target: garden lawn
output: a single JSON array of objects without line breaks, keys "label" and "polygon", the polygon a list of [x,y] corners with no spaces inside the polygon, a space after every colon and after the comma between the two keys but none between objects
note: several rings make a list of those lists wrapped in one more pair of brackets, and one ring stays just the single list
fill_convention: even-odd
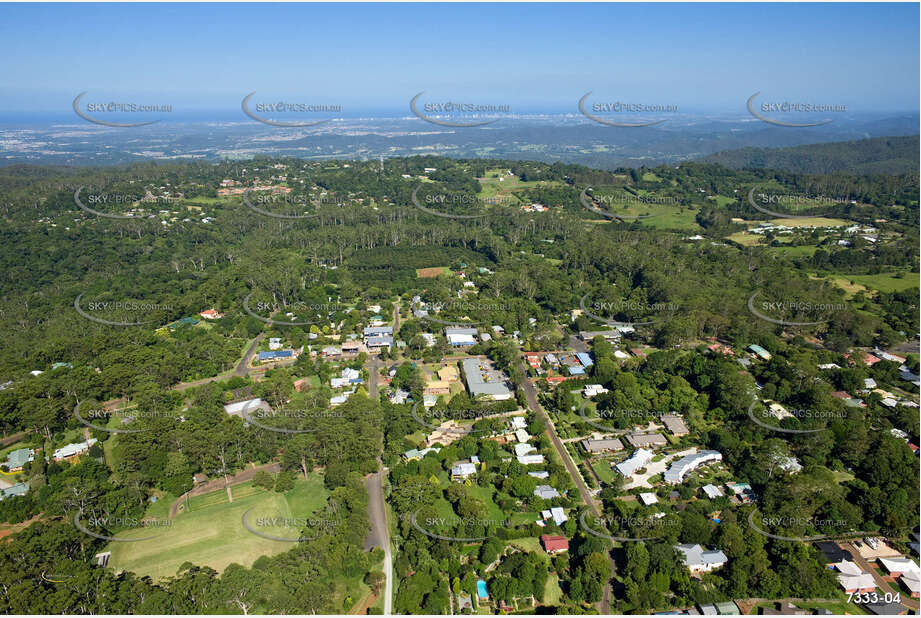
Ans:
[{"label": "garden lawn", "polygon": [[[250,566],[260,556],[277,554],[292,549],[293,543],[265,539],[247,530],[242,523],[243,514],[251,509],[247,519],[251,526],[259,528],[255,522],[261,517],[308,518],[326,503],[327,494],[321,476],[315,475],[309,479],[296,481],[295,488],[284,494],[271,492],[246,483],[232,487],[234,500],[230,503],[225,489],[189,499],[189,506],[173,519],[171,526],[151,529],[133,529],[120,532],[115,537],[127,539],[157,535],[153,539],[135,542],[112,542],[106,549],[112,552],[109,565],[117,571],[126,570],[155,579],[175,575],[178,567],[185,562],[211,567],[220,572],[232,563]],[[162,519],[166,510],[167,499],[150,506],[147,515]],[[292,528],[264,528],[268,535],[296,537],[299,532]]]}]

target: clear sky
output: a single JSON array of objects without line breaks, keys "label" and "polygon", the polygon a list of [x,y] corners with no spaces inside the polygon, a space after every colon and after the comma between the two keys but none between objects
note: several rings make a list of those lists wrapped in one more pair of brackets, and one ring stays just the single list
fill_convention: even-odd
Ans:
[{"label": "clear sky", "polygon": [[75,94],[87,90],[100,97],[130,94],[184,108],[239,110],[240,99],[248,93],[369,109],[407,109],[408,99],[419,91],[448,100],[512,105],[523,111],[556,108],[574,112],[574,101],[590,90],[623,100],[682,105],[686,109],[737,109],[756,90],[784,100],[793,97],[846,105],[853,111],[917,111],[919,98],[919,4],[897,4],[176,4],[0,4],[0,112],[68,110]]}]

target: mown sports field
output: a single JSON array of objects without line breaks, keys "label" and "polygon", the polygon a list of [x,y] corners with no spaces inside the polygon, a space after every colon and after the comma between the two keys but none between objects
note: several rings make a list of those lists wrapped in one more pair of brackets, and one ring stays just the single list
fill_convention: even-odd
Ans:
[{"label": "mown sports field", "polygon": [[[307,480],[299,479],[292,490],[283,494],[265,490],[248,483],[233,486],[233,503],[229,502],[226,489],[191,498],[188,505],[177,514],[169,527],[127,530],[117,534],[117,538],[137,538],[157,535],[154,539],[135,542],[111,542],[107,548],[112,554],[108,565],[117,571],[126,570],[157,579],[174,575],[181,564],[188,562],[201,566],[209,566],[220,572],[232,563],[250,566],[260,556],[277,554],[292,549],[293,543],[265,539],[247,530],[242,523],[243,513],[252,509],[246,520],[254,527],[260,517],[308,518],[325,504],[328,494],[321,475],[313,475]],[[173,498],[165,498],[148,508],[147,516],[164,521]],[[268,535],[297,538],[299,532],[292,528],[263,528]]]}]

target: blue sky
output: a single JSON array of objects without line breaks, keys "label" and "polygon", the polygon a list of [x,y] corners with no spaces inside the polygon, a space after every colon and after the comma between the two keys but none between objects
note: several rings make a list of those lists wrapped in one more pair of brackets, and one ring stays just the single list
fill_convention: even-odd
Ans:
[{"label": "blue sky", "polygon": [[87,90],[94,96],[144,97],[143,102],[167,102],[178,108],[239,110],[240,99],[253,90],[266,97],[338,104],[350,109],[407,109],[408,99],[423,89],[432,99],[507,104],[520,111],[555,109],[574,111],[575,101],[590,89],[600,98],[681,105],[685,109],[737,110],[758,89],[769,97],[845,104],[853,111],[917,111],[919,96],[919,4],[170,4],[0,4],[0,42],[5,60],[0,65],[0,112],[68,110],[75,94]]}]

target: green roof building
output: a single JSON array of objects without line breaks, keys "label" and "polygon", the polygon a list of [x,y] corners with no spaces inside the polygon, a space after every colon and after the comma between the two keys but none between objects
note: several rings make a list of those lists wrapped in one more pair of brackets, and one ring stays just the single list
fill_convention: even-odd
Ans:
[{"label": "green roof building", "polygon": [[8,453],[6,463],[10,471],[17,471],[22,469],[26,462],[34,461],[34,451],[28,448],[21,448]]}]

